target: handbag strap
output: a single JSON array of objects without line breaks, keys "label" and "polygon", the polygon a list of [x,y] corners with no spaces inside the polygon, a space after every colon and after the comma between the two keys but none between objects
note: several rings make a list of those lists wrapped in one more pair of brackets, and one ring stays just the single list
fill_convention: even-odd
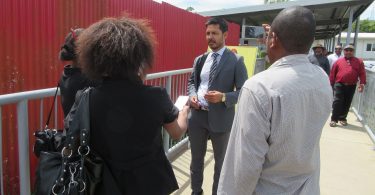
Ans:
[{"label": "handbag strap", "polygon": [[50,121],[51,116],[54,106],[55,102],[57,98],[57,94],[60,86],[60,83],[58,83],[56,89],[52,105],[51,106],[47,119],[45,127],[46,130],[48,126]]},{"label": "handbag strap", "polygon": [[[89,103],[89,99],[91,88],[89,87],[84,90],[76,100],[71,110],[66,118],[68,124],[68,129],[66,136],[66,140],[63,148],[61,152],[62,158],[62,166],[60,175],[52,189],[53,194],[58,187],[64,189],[61,191],[70,191],[70,187],[76,187],[77,183],[79,188],[78,187],[80,193],[86,191],[86,184],[85,179],[83,176],[85,156],[89,154],[90,150],[88,145],[89,140],[90,124]],[[77,160],[77,152],[79,156],[79,160]],[[66,183],[65,179],[70,180]],[[69,178],[64,178],[65,176],[69,176]],[[65,187],[67,184],[68,188]],[[80,140],[78,143],[78,138]]]},{"label": "handbag strap", "polygon": [[83,115],[81,116],[80,125],[81,123],[80,134],[80,145],[78,149],[79,154],[84,156],[88,154],[90,151],[89,147],[90,135],[90,105],[89,107],[90,101],[90,93],[92,88],[88,87],[90,88],[85,89],[85,90],[83,93],[84,103],[83,101],[84,105],[82,108],[82,111]]},{"label": "handbag strap", "polygon": [[[92,88],[88,86],[81,94],[74,104],[71,111],[66,118],[71,121],[68,121],[69,127],[68,125],[67,138],[65,144],[65,148],[72,150],[80,150],[85,148],[89,145],[90,129],[90,121],[89,102],[90,92]],[[79,152],[85,153],[87,152],[80,151]],[[79,143],[78,141],[79,138]]]}]

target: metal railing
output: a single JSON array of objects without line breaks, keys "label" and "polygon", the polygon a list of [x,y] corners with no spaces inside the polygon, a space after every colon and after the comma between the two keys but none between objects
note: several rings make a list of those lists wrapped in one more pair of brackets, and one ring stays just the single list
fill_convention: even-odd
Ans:
[{"label": "metal railing", "polygon": [[369,136],[375,145],[375,89],[375,72],[374,70],[366,69],[366,77],[367,83],[363,92],[361,93],[356,92],[353,98],[352,104],[352,108],[357,117],[359,121],[361,121],[365,128]]},{"label": "metal railing", "polygon": [[[2,126],[2,107],[7,105],[16,104],[16,108],[18,137],[18,151],[19,167],[20,189],[20,195],[27,195],[31,194],[30,179],[29,149],[30,145],[29,141],[28,102],[31,100],[40,100],[40,127],[43,128],[43,99],[53,97],[55,92],[56,88],[47,88],[49,89],[36,90],[3,95],[0,95],[0,171],[0,182],[1,194],[4,194],[3,165],[2,153],[3,149],[2,140],[3,135]],[[187,90],[187,81],[193,68],[188,69],[184,69],[164,72],[156,73],[148,75],[145,83],[149,85],[165,87],[173,102],[181,95],[185,95]],[[168,134],[163,131],[163,140],[164,148],[166,149],[168,158],[173,159],[185,148],[187,148],[187,138],[185,138],[176,143],[171,141]],[[54,106],[55,126],[57,126],[58,101],[56,101]]]}]

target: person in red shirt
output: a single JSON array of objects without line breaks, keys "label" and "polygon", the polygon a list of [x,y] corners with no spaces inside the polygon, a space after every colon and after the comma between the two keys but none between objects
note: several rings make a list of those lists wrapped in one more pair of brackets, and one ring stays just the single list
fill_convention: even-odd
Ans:
[{"label": "person in red shirt", "polygon": [[332,86],[334,91],[334,95],[333,108],[330,125],[332,127],[336,127],[339,121],[344,127],[348,124],[346,119],[356,87],[359,77],[360,83],[358,87],[358,91],[362,92],[366,83],[366,75],[363,61],[361,59],[354,57],[354,49],[353,45],[347,45],[344,49],[344,58],[339,58],[334,64],[330,73],[330,82]]}]

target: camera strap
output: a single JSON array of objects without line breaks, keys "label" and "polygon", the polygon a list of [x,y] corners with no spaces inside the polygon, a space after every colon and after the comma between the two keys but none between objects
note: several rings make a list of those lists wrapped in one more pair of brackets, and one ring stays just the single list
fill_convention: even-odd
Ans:
[{"label": "camera strap", "polygon": [[48,116],[45,127],[46,128],[48,127],[51,116],[55,102],[57,98],[57,95],[60,85],[58,82],[56,89],[52,105],[51,106]]}]

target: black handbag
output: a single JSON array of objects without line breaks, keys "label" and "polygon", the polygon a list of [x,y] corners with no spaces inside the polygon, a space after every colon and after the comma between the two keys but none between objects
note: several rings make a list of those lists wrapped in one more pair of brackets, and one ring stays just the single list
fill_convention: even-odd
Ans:
[{"label": "black handbag", "polygon": [[35,195],[48,195],[52,194],[57,195],[75,195],[82,194],[89,195],[94,194],[96,188],[101,182],[104,163],[102,159],[95,152],[90,150],[89,144],[90,130],[89,105],[89,97],[91,88],[87,88],[81,95],[80,99],[77,99],[72,108],[65,121],[69,128],[67,130],[63,149],[59,152],[49,151],[41,151],[39,159],[40,159],[36,173],[36,188]]},{"label": "black handbag", "polygon": [[36,139],[33,146],[33,151],[36,156],[39,157],[41,152],[44,151],[58,152],[61,151],[65,137],[65,132],[62,130],[53,129],[49,128],[49,122],[57,96],[57,94],[59,87],[59,83],[56,88],[56,90],[51,108],[49,112],[45,126],[45,128],[41,130],[37,130],[37,131],[33,133],[36,138]]}]

